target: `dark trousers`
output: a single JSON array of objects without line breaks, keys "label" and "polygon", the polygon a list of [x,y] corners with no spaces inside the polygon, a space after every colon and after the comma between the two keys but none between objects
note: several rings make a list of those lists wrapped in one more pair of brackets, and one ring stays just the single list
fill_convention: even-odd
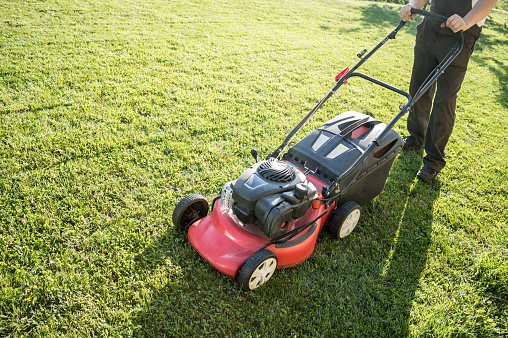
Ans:
[{"label": "dark trousers", "polygon": [[[408,132],[414,137],[417,143],[423,144],[426,154],[423,160],[424,164],[438,172],[446,165],[445,156],[445,149],[452,132],[455,121],[457,96],[466,73],[469,59],[473,51],[475,42],[479,37],[481,29],[476,25],[464,33],[465,43],[461,52],[438,79],[421,97],[414,105],[408,116],[407,123]],[[439,28],[439,23],[435,24],[426,18],[417,28],[416,44],[414,50],[414,62],[409,92],[413,97],[427,77],[448,53],[455,43],[455,37],[449,28]]]}]

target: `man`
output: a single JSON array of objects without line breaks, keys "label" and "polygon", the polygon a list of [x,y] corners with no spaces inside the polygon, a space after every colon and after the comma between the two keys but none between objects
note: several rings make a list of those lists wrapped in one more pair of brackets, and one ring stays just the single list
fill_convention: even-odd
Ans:
[{"label": "man", "polygon": [[[445,165],[445,148],[453,129],[455,119],[456,99],[466,72],[469,59],[473,51],[475,43],[480,36],[481,28],[486,18],[498,0],[432,0],[430,11],[449,18],[444,24],[434,19],[425,17],[422,23],[418,24],[414,52],[414,62],[409,92],[413,96],[427,77],[446,55],[454,45],[456,40],[454,33],[464,31],[464,46],[461,52],[438,79],[436,84],[430,87],[414,105],[408,116],[407,127],[410,136],[405,139],[403,150],[425,149],[426,154],[423,160],[423,168],[417,173],[417,177],[424,182],[432,182]],[[411,14],[411,8],[422,8],[429,0],[411,0],[399,12],[400,18],[404,21],[415,18],[417,14]]]}]

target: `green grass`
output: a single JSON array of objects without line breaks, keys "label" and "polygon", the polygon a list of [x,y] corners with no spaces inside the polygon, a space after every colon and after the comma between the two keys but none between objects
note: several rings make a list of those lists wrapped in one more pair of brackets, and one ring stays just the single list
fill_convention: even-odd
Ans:
[{"label": "green grass", "polygon": [[[504,10],[508,10],[508,0],[498,0],[498,1],[495,7],[493,8]],[[506,20],[505,21],[506,23]]]},{"label": "green grass", "polygon": [[[372,47],[398,23],[398,5],[372,2],[314,0],[258,1],[183,1],[13,0],[0,3],[0,337],[96,336],[299,336],[386,336],[440,336],[489,337],[508,335],[508,141],[505,130],[508,113],[507,14],[494,11],[486,24],[459,97],[456,126],[448,147],[448,164],[434,184],[423,184],[414,179],[421,164],[421,153],[401,153],[395,161],[383,193],[363,207],[360,224],[350,236],[339,242],[325,233],[320,234],[314,254],[295,268],[278,270],[267,285],[252,293],[241,292],[234,279],[221,275],[196,254],[182,233],[171,227],[172,208],[188,193],[199,192],[211,200],[226,181],[236,178],[253,162],[249,149],[256,147],[263,158],[276,148],[290,129],[329,91],[338,72],[355,61],[357,51]],[[404,100],[354,78],[307,124],[300,136],[347,109],[358,110],[388,122]],[[365,72],[404,89],[408,86],[416,22],[410,22],[361,69]],[[403,136],[407,135],[404,117],[394,129]]]}]

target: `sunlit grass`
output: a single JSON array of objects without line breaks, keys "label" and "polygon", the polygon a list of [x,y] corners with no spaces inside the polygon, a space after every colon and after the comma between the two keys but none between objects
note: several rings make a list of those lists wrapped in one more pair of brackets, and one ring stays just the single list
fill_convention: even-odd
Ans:
[{"label": "sunlit grass", "polygon": [[[343,336],[495,336],[508,334],[508,211],[508,141],[506,133],[508,67],[506,13],[493,12],[484,29],[459,98],[456,126],[447,150],[448,164],[434,184],[423,184],[414,179],[422,159],[418,152],[402,153],[396,159],[383,193],[363,207],[360,224],[350,236],[340,242],[321,233],[313,256],[295,268],[277,271],[267,285],[253,293],[241,292],[233,279],[223,276],[204,261],[170,223],[174,206],[188,193],[199,192],[211,200],[225,182],[237,177],[253,162],[249,149],[257,147],[261,159],[276,148],[297,122],[331,89],[336,73],[357,61],[356,52],[371,48],[398,24],[398,4],[352,1],[143,1],[15,1],[3,1],[0,10],[0,336]],[[404,99],[357,79],[353,79],[308,122],[300,136],[347,109],[359,111],[388,122]],[[404,90],[408,87],[416,25],[411,21],[361,69]],[[394,129],[403,136],[407,135],[404,118]]]}]

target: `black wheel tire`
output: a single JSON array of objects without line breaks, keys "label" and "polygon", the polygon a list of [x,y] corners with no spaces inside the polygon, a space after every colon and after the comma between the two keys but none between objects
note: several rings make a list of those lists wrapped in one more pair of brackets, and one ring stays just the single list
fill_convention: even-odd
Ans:
[{"label": "black wheel tire", "polygon": [[360,217],[361,212],[360,211],[361,207],[356,203],[352,201],[347,201],[336,209],[330,217],[327,223],[327,229],[331,234],[339,239],[343,238],[347,236],[353,231],[357,224]]},{"label": "black wheel tire", "polygon": [[273,275],[277,266],[278,262],[277,256],[269,250],[264,249],[254,253],[250,258],[245,261],[241,269],[239,270],[238,281],[243,290],[247,291],[251,291],[256,289],[268,281]]},{"label": "black wheel tire", "polygon": [[191,224],[200,219],[205,217],[208,213],[209,205],[205,197],[199,194],[190,194],[185,197],[178,203],[173,212],[172,219],[174,225],[177,229],[182,231],[187,229]]}]

